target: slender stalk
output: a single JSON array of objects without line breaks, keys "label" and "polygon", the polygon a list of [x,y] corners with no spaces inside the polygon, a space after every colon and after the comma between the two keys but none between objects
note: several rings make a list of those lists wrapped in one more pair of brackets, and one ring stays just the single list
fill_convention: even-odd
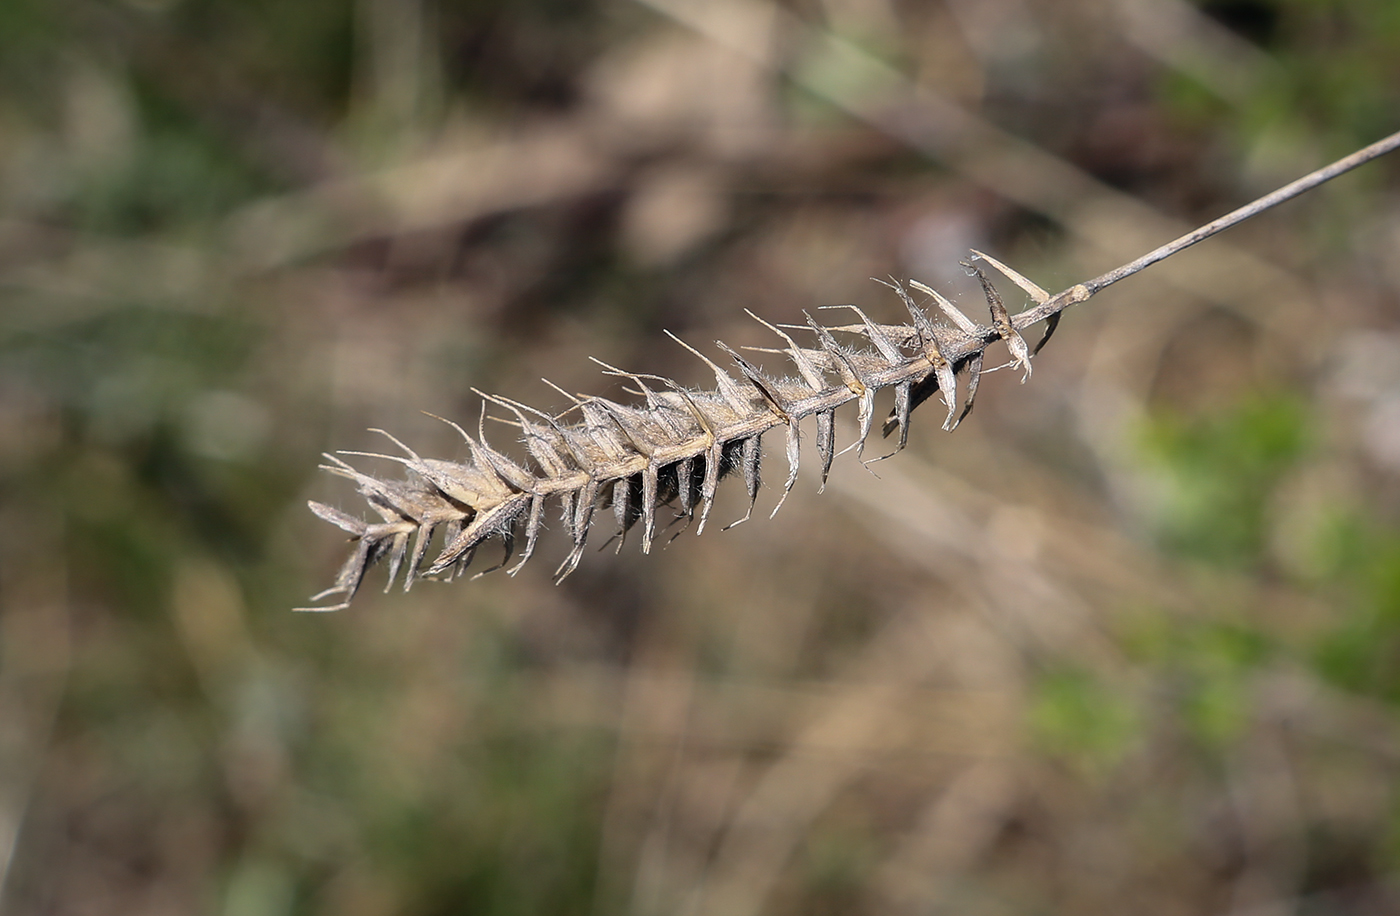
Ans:
[{"label": "slender stalk", "polygon": [[1057,314],[1069,306],[1084,301],[1095,293],[1176,253],[1376,158],[1400,148],[1400,131],[1298,179],[1105,274],[1065,290],[1043,303],[1016,315],[1014,325],[1020,329]]}]

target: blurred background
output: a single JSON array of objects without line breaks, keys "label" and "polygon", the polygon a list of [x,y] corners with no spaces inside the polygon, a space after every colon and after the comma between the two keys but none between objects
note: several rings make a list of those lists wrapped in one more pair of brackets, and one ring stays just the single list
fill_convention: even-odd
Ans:
[{"label": "blurred background", "polygon": [[[523,572],[381,595],[383,571],[338,615],[291,613],[334,579],[346,538],[307,512],[308,497],[362,514],[349,482],[316,471],[323,450],[384,448],[366,427],[386,427],[426,456],[462,457],[457,435],[421,410],[474,424],[480,387],[550,410],[565,406],[540,375],[570,390],[622,396],[586,357],[708,385],[707,369],[662,335],[768,345],[743,308],[783,323],[820,304],[858,302],[883,320],[900,321],[899,301],[867,277],[918,277],[981,315],[981,296],[956,264],[970,246],[988,251],[1054,292],[1096,274],[1400,127],[1400,7],[1391,0],[636,0],[4,0],[0,12],[0,872],[4,911],[19,914],[1044,914],[1377,914],[1400,909],[1400,162],[1382,160],[1137,276],[1071,312],[1026,385],[1009,371],[985,378],[976,412],[950,437],[932,404],[915,414],[909,450],[866,471],[845,455],[821,497],[811,468],[772,522],[780,455],[754,521],[652,553],[593,551],[561,587],[548,574],[567,550],[556,522]],[[727,482],[715,521],[743,514],[742,485]]]}]

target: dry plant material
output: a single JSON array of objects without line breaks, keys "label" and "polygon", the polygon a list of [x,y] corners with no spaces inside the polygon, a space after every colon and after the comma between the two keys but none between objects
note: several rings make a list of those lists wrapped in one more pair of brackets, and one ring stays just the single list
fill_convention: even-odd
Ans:
[{"label": "dry plant material", "polygon": [[[484,543],[496,539],[505,558],[479,575],[506,567],[513,576],[533,554],[548,502],[556,502],[572,547],[554,573],[557,582],[577,569],[596,518],[610,506],[618,548],[639,522],[642,552],[649,552],[658,535],[658,509],[702,533],[709,519],[720,478],[740,472],[749,496],[748,512],[729,527],[750,519],[759,492],[763,434],[781,429],[788,472],[774,515],[796,482],[800,457],[800,421],[815,416],[817,450],[823,489],[835,456],[834,411],[851,401],[857,404],[859,434],[848,448],[862,458],[873,425],[875,395],[893,388],[894,408],[882,427],[883,435],[899,434],[890,457],[906,445],[910,412],[937,393],[946,410],[942,428],[951,432],[971,411],[990,345],[1004,343],[1012,366],[1030,378],[1033,357],[1050,340],[1065,309],[1166,257],[1400,146],[1399,132],[1267,195],[1098,278],[1052,294],[989,255],[975,251],[962,264],[982,285],[992,323],[979,324],[930,287],[916,281],[888,283],[908,310],[910,324],[880,324],[855,305],[826,307],[853,312],[859,323],[824,326],[807,313],[804,326],[777,326],[749,313],[778,337],[783,347],[762,351],[787,355],[797,376],[772,378],[722,342],[716,342],[738,370],[731,372],[672,335],[714,372],[713,390],[690,390],[667,378],[627,372],[601,363],[607,373],[632,381],[641,403],[623,404],[603,398],[566,396],[574,403],[560,415],[549,414],[510,399],[480,392],[484,405],[475,436],[448,419],[470,447],[466,463],[423,458],[393,436],[379,429],[403,454],[341,453],[393,460],[409,469],[403,480],[372,477],[329,453],[323,469],[352,480],[381,520],[370,523],[313,500],[312,512],[348,532],[356,546],[331,587],[312,598],[339,602],[298,610],[331,611],[348,607],[372,564],[388,559],[388,590],[402,571],[405,591],[423,575],[451,580],[464,574]],[[492,447],[484,433],[488,412],[516,427],[531,461],[525,466]],[[982,263],[1017,285],[1034,304],[1010,315]],[[1046,329],[1032,349],[1020,332],[1041,321]],[[440,530],[443,547],[424,569],[427,553]],[[517,538],[524,533],[524,550],[512,566]],[[926,296],[936,311],[919,304],[915,294]],[[802,333],[809,343],[801,345],[788,331]],[[966,378],[966,394],[959,393],[958,374]]]}]

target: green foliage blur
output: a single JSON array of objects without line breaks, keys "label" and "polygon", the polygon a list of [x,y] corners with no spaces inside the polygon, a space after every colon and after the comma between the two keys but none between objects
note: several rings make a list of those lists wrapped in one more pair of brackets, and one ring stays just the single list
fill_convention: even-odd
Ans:
[{"label": "green foliage blur", "polygon": [[1154,418],[1144,437],[1143,450],[1160,468],[1163,480],[1158,524],[1163,545],[1173,552],[1210,563],[1236,567],[1259,563],[1266,559],[1273,501],[1283,477],[1303,456],[1307,446],[1307,405],[1292,399],[1278,397],[1232,405],[1221,416],[1185,419],[1165,412]]}]

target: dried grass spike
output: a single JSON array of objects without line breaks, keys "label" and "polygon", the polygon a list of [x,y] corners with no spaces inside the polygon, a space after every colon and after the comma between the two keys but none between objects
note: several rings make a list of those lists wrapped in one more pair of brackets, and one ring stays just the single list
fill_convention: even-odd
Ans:
[{"label": "dried grass spike", "polygon": [[[499,537],[508,563],[512,557],[519,524],[526,527],[525,555],[509,570],[513,575],[533,552],[546,500],[558,498],[571,548],[555,572],[560,581],[578,566],[597,508],[610,503],[620,549],[627,531],[641,520],[643,552],[651,549],[657,509],[676,504],[676,520],[691,521],[698,506],[702,533],[722,476],[739,469],[749,494],[749,519],[761,485],[762,435],[784,425],[790,474],[777,505],[781,507],[798,474],[801,420],[814,415],[823,488],[834,460],[834,411],[856,402],[859,437],[849,446],[860,458],[870,432],[876,392],[893,388],[895,405],[883,433],[901,432],[895,453],[906,445],[910,414],[938,390],[949,410],[942,426],[952,431],[972,410],[989,345],[1002,339],[1027,380],[1033,358],[1050,338],[1064,310],[1158,261],[1361,164],[1400,147],[1399,132],[1113,270],[1053,295],[990,256],[975,251],[963,264],[982,286],[993,319],[991,328],[981,328],[932,288],[912,280],[908,286],[931,297],[952,325],[936,324],[897,279],[887,282],[906,307],[911,323],[881,325],[853,306],[861,324],[827,328],[804,311],[805,329],[816,335],[815,347],[801,347],[779,326],[752,316],[783,338],[799,378],[771,378],[722,343],[745,379],[740,381],[674,335],[669,335],[710,367],[716,379],[713,390],[691,390],[668,378],[625,373],[603,363],[606,372],[633,380],[646,404],[635,406],[564,392],[572,405],[557,417],[500,396],[484,394],[477,439],[449,421],[468,445],[470,456],[464,463],[423,458],[386,432],[403,455],[350,452],[402,464],[407,472],[404,480],[380,480],[327,453],[323,469],[352,481],[380,521],[364,521],[316,501],[308,504],[314,514],[348,533],[354,545],[331,586],[311,600],[341,599],[337,603],[299,610],[337,610],[350,606],[372,564],[387,559],[391,586],[402,569],[407,589],[418,575],[435,532],[442,531],[443,548],[423,575],[462,576],[484,542]],[[530,463],[521,464],[486,443],[487,404],[506,409],[515,420],[490,417],[518,429]],[[1012,317],[976,260],[983,260],[1029,295],[1034,304]],[[1019,332],[1044,320],[1046,333],[1032,352]],[[966,368],[969,389],[959,414],[956,372]],[[842,346],[833,334],[854,334],[874,348]]]}]

